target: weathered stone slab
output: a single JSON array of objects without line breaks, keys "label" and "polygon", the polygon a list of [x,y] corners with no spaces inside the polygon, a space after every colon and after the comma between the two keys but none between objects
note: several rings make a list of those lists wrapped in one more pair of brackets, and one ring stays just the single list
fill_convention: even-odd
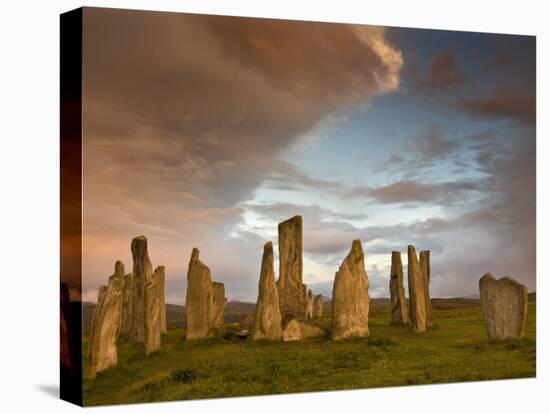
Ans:
[{"label": "weathered stone slab", "polygon": [[148,253],[147,244],[147,240],[145,236],[139,236],[132,239],[131,248],[133,260],[133,287],[132,310],[132,321],[130,326],[129,341],[135,343],[145,343],[145,338],[146,311],[145,300],[145,292],[146,286],[151,280],[153,276],[153,268]]},{"label": "weathered stone slab", "polygon": [[364,254],[360,240],[354,240],[350,252],[343,262],[336,273],[333,287],[332,298],[332,339],[337,340],[352,337],[364,337],[369,335],[369,329],[368,325],[369,311],[368,277],[364,265]]},{"label": "weathered stone slab", "polygon": [[401,253],[397,251],[392,252],[390,283],[391,307],[391,324],[408,324],[409,320],[403,282],[403,269],[401,257]]},{"label": "weathered stone slab", "polygon": [[99,291],[98,300],[92,319],[92,323],[90,331],[88,350],[85,359],[84,374],[86,378],[94,379],[97,373],[117,364],[118,360],[117,347],[117,339],[119,334],[122,306],[122,295],[124,280],[124,267],[122,263],[118,261],[115,265],[115,272],[109,279],[108,286],[102,286]]},{"label": "weathered stone slab", "polygon": [[321,317],[323,313],[323,299],[322,295],[317,295],[314,297],[313,304],[313,317],[316,318]]},{"label": "weathered stone slab", "polygon": [[317,326],[293,319],[288,322],[285,327],[283,333],[283,341],[296,341],[303,340],[309,338],[323,337],[327,334],[324,330]]},{"label": "weathered stone slab", "polygon": [[421,251],[419,255],[419,262],[421,270],[422,270],[424,286],[424,293],[426,301],[426,323],[427,327],[431,327],[433,323],[433,313],[429,288],[430,284],[431,275],[430,262],[430,251]]},{"label": "weathered stone slab", "polygon": [[161,275],[164,271],[164,267],[160,266],[155,270],[154,276],[146,283],[145,298],[146,314],[145,337],[145,353],[148,355],[161,349],[161,307],[160,282]]},{"label": "weathered stone slab", "polygon": [[187,277],[186,307],[187,323],[187,333],[186,338],[189,340],[204,338],[212,336],[211,327],[213,308],[212,282],[210,269],[199,260],[199,250],[194,247],[189,265]]},{"label": "weathered stone slab", "polygon": [[159,295],[160,322],[160,330],[161,334],[166,333],[167,331],[166,309],[165,296],[165,266],[156,266],[155,273],[158,279]]},{"label": "weathered stone slab", "polygon": [[260,273],[259,290],[255,313],[252,340],[266,339],[273,340],[279,340],[282,336],[281,316],[279,304],[278,290],[275,281],[273,250],[272,242],[267,242],[264,247]]},{"label": "weathered stone slab", "polygon": [[127,338],[129,334],[132,321],[132,310],[133,288],[133,273],[129,273],[124,277],[123,296],[123,300],[121,317],[120,336]]},{"label": "weathered stone slab", "polygon": [[504,277],[497,280],[490,273],[486,273],[479,281],[480,297],[487,333],[490,339],[495,340],[514,339],[524,337],[527,316],[528,302],[528,295],[527,288],[510,277]]},{"label": "weathered stone slab", "polygon": [[312,292],[309,288],[307,291],[306,297],[305,310],[305,315],[304,320],[309,320],[313,319],[313,296]]},{"label": "weathered stone slab", "polygon": [[225,296],[225,291],[224,284],[219,282],[213,282],[212,285],[213,298],[212,327],[217,328],[223,327],[224,323],[224,311],[227,300]]},{"label": "weathered stone slab", "polygon": [[427,326],[426,319],[426,305],[424,277],[418,261],[414,246],[410,245],[408,247],[408,275],[409,295],[410,319],[413,330],[418,333],[424,332]]},{"label": "weathered stone slab", "polygon": [[302,220],[301,216],[296,216],[278,225],[279,251],[279,279],[277,283],[279,296],[280,307],[283,323],[291,319],[300,319],[304,317],[305,301],[302,289],[302,274],[303,270],[302,255]]}]

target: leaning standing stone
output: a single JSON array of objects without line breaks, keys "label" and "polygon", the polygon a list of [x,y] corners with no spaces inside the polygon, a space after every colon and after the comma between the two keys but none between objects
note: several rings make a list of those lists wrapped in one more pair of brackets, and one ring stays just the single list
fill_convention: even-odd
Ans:
[{"label": "leaning standing stone", "polygon": [[430,274],[430,250],[427,251],[421,251],[419,255],[419,262],[423,277],[424,287],[424,293],[426,300],[426,325],[431,328],[433,321],[433,313],[429,288],[431,275]]},{"label": "leaning standing stone", "polygon": [[323,313],[323,299],[322,295],[318,294],[320,295],[316,295],[313,301],[313,316],[316,318],[321,317]]},{"label": "leaning standing stone", "polygon": [[227,300],[225,296],[225,291],[224,284],[219,282],[212,282],[213,301],[212,326],[218,328],[223,327],[224,321],[224,311]]},{"label": "leaning standing stone", "polygon": [[403,270],[401,257],[401,253],[397,251],[392,252],[390,283],[391,307],[391,324],[405,324],[409,323],[403,283]]},{"label": "leaning standing stone", "polygon": [[145,303],[145,292],[146,286],[151,280],[153,276],[153,269],[149,257],[147,247],[147,240],[145,236],[134,237],[131,244],[131,248],[133,260],[133,287],[132,310],[132,320],[130,328],[129,338],[130,342],[137,343],[145,343],[146,308]]},{"label": "leaning standing stone", "polygon": [[414,331],[420,333],[426,331],[426,303],[424,281],[423,274],[418,261],[414,246],[410,245],[408,247],[408,276],[409,294],[410,316],[412,327]]},{"label": "leaning standing stone", "polygon": [[260,273],[259,290],[254,319],[252,340],[257,340],[261,339],[278,340],[282,337],[281,315],[279,305],[279,300],[277,287],[275,281],[273,251],[272,242],[267,242],[264,247]]},{"label": "leaning standing stone", "polygon": [[213,308],[213,302],[211,274],[209,268],[199,260],[199,250],[194,247],[189,265],[187,277],[186,305],[187,323],[187,332],[186,339],[191,340],[212,336],[211,327]]},{"label": "leaning standing stone", "polygon": [[161,313],[160,276],[160,272],[163,272],[164,268],[158,266],[153,276],[146,286],[145,295],[146,316],[145,337],[145,350],[146,356],[161,349]]},{"label": "leaning standing stone", "polygon": [[302,220],[301,216],[296,216],[278,225],[279,249],[279,279],[277,283],[279,296],[280,307],[283,323],[295,318],[300,319],[304,317],[305,301],[302,288],[302,274],[303,270],[302,257]]},{"label": "leaning standing stone", "polygon": [[118,360],[117,347],[117,339],[119,334],[122,305],[122,293],[124,281],[124,266],[119,260],[115,265],[115,272],[109,279],[108,286],[101,286],[97,303],[93,315],[87,354],[85,358],[85,365],[84,374],[86,378],[93,379],[97,373],[117,364]]},{"label": "leaning standing stone", "polygon": [[490,273],[486,273],[479,281],[480,295],[481,302],[487,333],[490,339],[495,340],[511,339],[523,337],[527,318],[528,300],[528,295],[527,288],[510,277],[506,277],[496,280]]},{"label": "leaning standing stone", "polygon": [[364,265],[364,254],[360,240],[354,240],[350,252],[343,262],[335,276],[332,295],[332,338],[335,340],[351,337],[364,337],[369,335],[368,321],[369,311],[368,277]]}]

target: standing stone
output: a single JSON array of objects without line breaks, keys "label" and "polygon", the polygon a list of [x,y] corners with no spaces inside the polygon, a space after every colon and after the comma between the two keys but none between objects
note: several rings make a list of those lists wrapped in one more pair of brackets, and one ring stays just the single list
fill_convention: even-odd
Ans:
[{"label": "standing stone", "polygon": [[409,321],[403,283],[403,269],[401,257],[401,253],[397,251],[392,252],[390,283],[391,305],[391,324],[408,324]]},{"label": "standing stone", "polygon": [[129,339],[131,343],[145,343],[145,338],[146,313],[147,309],[145,302],[145,293],[146,287],[153,277],[153,270],[147,248],[147,240],[145,236],[139,236],[132,239],[131,248],[133,260],[133,287],[132,310],[132,319],[130,328]]},{"label": "standing stone", "polygon": [[159,269],[164,267],[157,267],[151,279],[147,282],[145,292],[146,321],[145,328],[145,353],[148,355],[161,349],[161,318],[160,287],[160,278]]},{"label": "standing stone", "polygon": [[426,329],[426,303],[424,281],[424,277],[418,261],[414,246],[410,245],[408,247],[408,276],[409,294],[410,318],[413,330],[418,333],[424,332]]},{"label": "standing stone", "polygon": [[300,319],[304,317],[305,302],[305,298],[303,294],[302,281],[303,264],[302,261],[302,216],[297,216],[278,224],[279,252],[279,279],[277,284],[278,288],[281,316],[284,323],[295,318]]},{"label": "standing stone", "polygon": [[369,313],[368,277],[364,265],[364,254],[360,240],[354,240],[350,252],[341,265],[335,276],[332,295],[332,339],[337,340],[352,337],[364,337],[369,335],[368,321]]},{"label": "standing stone", "polygon": [[281,314],[279,304],[279,299],[277,287],[275,281],[273,250],[272,242],[267,242],[264,246],[260,275],[258,295],[255,312],[253,334],[252,339],[257,340],[261,339],[278,340],[282,338]]},{"label": "standing stone", "polygon": [[123,297],[123,301],[121,317],[120,335],[127,338],[129,334],[132,320],[132,310],[133,288],[133,274],[129,272],[124,278]]},{"label": "standing stone", "polygon": [[190,340],[209,337],[213,335],[211,329],[213,306],[212,282],[210,269],[199,260],[199,250],[194,248],[190,259],[187,277],[186,307],[187,321],[187,333],[186,338]]},{"label": "standing stone", "polygon": [[115,265],[115,272],[109,279],[108,286],[102,286],[99,292],[98,301],[93,315],[87,354],[85,358],[85,378],[94,379],[97,373],[117,364],[118,360],[117,349],[117,339],[120,327],[122,304],[122,296],[124,280],[124,265],[118,260]]},{"label": "standing stone", "polygon": [[323,313],[323,299],[322,295],[317,295],[314,297],[313,304],[313,316],[316,318],[321,317]]},{"label": "standing stone", "polygon": [[419,255],[419,262],[423,277],[424,287],[424,293],[426,301],[426,323],[427,327],[431,327],[433,323],[433,313],[430,294],[429,288],[430,282],[430,251],[421,251]]},{"label": "standing stone", "polygon": [[158,291],[159,299],[160,324],[160,330],[161,334],[167,333],[167,319],[165,297],[165,266],[158,266],[155,270],[155,274],[157,275],[158,279],[158,283],[159,293]]},{"label": "standing stone", "polygon": [[497,280],[489,273],[487,273],[480,279],[479,284],[481,304],[488,336],[492,340],[498,340],[519,338],[523,337],[526,323],[528,306],[528,295],[527,288],[510,277],[504,277]]},{"label": "standing stone", "polygon": [[312,292],[309,288],[307,291],[306,297],[305,310],[304,320],[309,320],[313,319],[313,297]]},{"label": "standing stone", "polygon": [[326,332],[321,328],[315,325],[310,324],[293,319],[287,323],[283,332],[283,341],[296,341],[303,340],[309,338],[322,337],[326,335]]},{"label": "standing stone", "polygon": [[225,291],[224,284],[219,282],[213,282],[212,285],[213,305],[212,322],[212,326],[216,328],[221,328],[224,324],[224,311],[227,300],[225,296]]}]

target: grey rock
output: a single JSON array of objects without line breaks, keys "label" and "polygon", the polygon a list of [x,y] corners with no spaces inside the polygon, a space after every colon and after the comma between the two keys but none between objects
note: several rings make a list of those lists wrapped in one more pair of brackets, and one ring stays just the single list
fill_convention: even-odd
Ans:
[{"label": "grey rock", "polygon": [[408,247],[408,275],[409,295],[410,319],[413,330],[418,333],[424,332],[427,326],[426,319],[426,301],[425,292],[424,277],[418,261],[414,246],[410,245]]},{"label": "grey rock", "polygon": [[279,296],[280,307],[283,323],[291,319],[299,319],[303,318],[305,306],[305,300],[302,288],[302,274],[303,270],[302,253],[302,220],[301,216],[296,216],[278,225],[279,249],[279,279],[277,283]]},{"label": "grey rock", "polygon": [[421,251],[419,255],[419,262],[421,270],[422,270],[424,286],[424,294],[426,302],[426,323],[427,327],[431,327],[433,324],[433,313],[429,288],[431,276],[430,273],[431,272],[430,265],[430,251]]},{"label": "grey rock", "polygon": [[129,338],[130,342],[135,343],[145,343],[146,310],[145,301],[145,292],[146,286],[151,280],[153,276],[153,268],[148,253],[147,244],[147,240],[145,236],[139,236],[132,239],[131,248],[133,260],[133,287],[132,310],[132,318],[130,327]]},{"label": "grey rock", "polygon": [[528,295],[527,288],[510,277],[504,277],[497,280],[489,273],[487,273],[480,279],[479,284],[481,304],[488,336],[493,340],[515,339],[524,337],[528,306]]},{"label": "grey rock", "polygon": [[91,379],[95,378],[96,374],[104,370],[117,364],[118,360],[117,343],[117,339],[119,334],[122,306],[122,298],[124,279],[124,267],[121,262],[117,261],[115,265],[115,272],[109,279],[108,285],[100,288],[97,304],[95,308],[90,331],[88,349],[84,363],[84,377]]},{"label": "grey rock", "polygon": [[255,311],[252,340],[258,340],[262,339],[277,340],[282,339],[281,311],[280,313],[278,290],[275,281],[273,250],[272,242],[268,242],[264,246],[262,261],[261,265],[258,295]]},{"label": "grey rock", "polygon": [[186,338],[190,340],[209,337],[212,336],[211,323],[212,323],[213,305],[212,282],[210,269],[203,263],[199,260],[199,250],[194,248],[190,259],[187,277],[186,306],[187,324],[187,333]]},{"label": "grey rock", "polygon": [[368,319],[369,317],[369,306],[370,300],[368,292],[368,278],[364,264],[364,254],[360,240],[354,240],[349,254],[344,260],[336,273],[334,281],[332,296],[332,339],[337,340],[352,337],[364,337],[369,335]]},{"label": "grey rock", "polygon": [[316,318],[321,317],[323,313],[323,299],[322,295],[317,295],[314,297],[313,304],[313,317]]},{"label": "grey rock", "polygon": [[225,296],[225,291],[224,284],[219,282],[213,282],[212,285],[213,304],[212,321],[212,327],[219,328],[223,327],[224,323],[224,311],[227,300]]},{"label": "grey rock", "polygon": [[391,324],[408,324],[409,320],[403,282],[403,269],[401,257],[401,253],[397,251],[392,252],[390,283],[391,309]]},{"label": "grey rock", "polygon": [[323,329],[315,325],[310,324],[293,319],[287,323],[283,332],[283,341],[298,341],[303,340],[309,338],[324,337],[326,333]]}]

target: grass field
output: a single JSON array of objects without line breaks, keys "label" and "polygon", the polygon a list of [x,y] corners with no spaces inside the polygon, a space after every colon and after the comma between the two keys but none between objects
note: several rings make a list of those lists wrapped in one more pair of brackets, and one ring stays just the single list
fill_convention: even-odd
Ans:
[{"label": "grass field", "polygon": [[[286,393],[422,384],[532,377],[536,375],[535,304],[531,302],[525,338],[519,341],[490,343],[487,338],[479,306],[435,310],[435,327],[424,334],[413,334],[408,327],[389,326],[388,321],[389,311],[372,311],[370,319],[371,337],[336,342],[326,339],[291,343],[277,342],[253,342],[248,340],[216,338],[198,341],[185,341],[185,329],[171,329],[162,337],[163,346],[161,352],[145,357],[142,346],[121,343],[119,347],[119,365],[99,374],[95,380],[84,382],[84,405],[96,405]],[[328,331],[330,326],[330,317],[324,317],[314,321]]]}]

